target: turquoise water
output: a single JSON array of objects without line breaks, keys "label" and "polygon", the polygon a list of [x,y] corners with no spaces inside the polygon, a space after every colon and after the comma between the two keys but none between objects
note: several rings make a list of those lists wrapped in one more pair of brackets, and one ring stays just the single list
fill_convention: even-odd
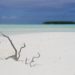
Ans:
[{"label": "turquoise water", "polygon": [[0,32],[21,32],[19,33],[28,32],[75,32],[75,25],[74,24],[72,25],[44,25],[42,24],[43,25],[39,24],[41,25],[36,24],[32,25],[24,25],[18,24],[20,25],[16,24],[18,25],[14,24],[10,25],[12,24],[8,25],[0,25]]}]

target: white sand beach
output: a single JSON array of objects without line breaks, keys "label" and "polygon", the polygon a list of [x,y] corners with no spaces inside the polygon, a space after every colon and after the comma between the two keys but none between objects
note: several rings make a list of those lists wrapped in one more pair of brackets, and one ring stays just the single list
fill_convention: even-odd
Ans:
[{"label": "white sand beach", "polygon": [[25,43],[26,47],[24,48],[23,49],[21,53],[20,60],[25,60],[26,56],[29,60],[29,61],[31,60],[33,56],[37,56],[37,52],[41,53],[40,54],[40,58],[36,59],[34,63],[35,64],[37,65],[33,67],[30,67],[27,63],[27,65],[23,62],[19,61],[21,62],[14,61],[13,59],[4,60],[4,58],[9,56],[15,53],[14,52],[14,51],[10,43],[7,38],[6,38],[1,35],[0,36],[0,59],[1,57],[0,64],[0,74],[3,75],[75,75],[75,32],[37,32],[35,33],[27,33],[11,35],[5,34],[8,35],[14,44],[18,51],[19,51],[20,47]]}]

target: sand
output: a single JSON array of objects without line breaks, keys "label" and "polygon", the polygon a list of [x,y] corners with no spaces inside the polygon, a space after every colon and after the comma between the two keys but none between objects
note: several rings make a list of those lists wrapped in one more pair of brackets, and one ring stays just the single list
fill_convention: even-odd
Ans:
[{"label": "sand", "polygon": [[[0,74],[3,75],[75,75],[75,32],[39,32],[35,33],[30,33],[10,35],[7,35],[10,37],[18,51],[19,51],[20,47],[23,46],[24,42],[26,45],[26,47],[22,50],[20,60],[25,60],[26,56],[29,60],[30,63],[30,59],[31,60],[33,56],[37,56],[37,52],[39,52],[41,56],[39,57],[41,58],[36,59],[34,63],[35,64],[37,65],[33,67],[30,67],[28,63],[27,66],[25,63],[20,61],[21,62],[17,62],[12,59],[6,60],[0,60]],[[4,58],[10,55],[14,54],[14,51],[7,38],[1,36],[0,39],[0,57],[3,58]]]}]

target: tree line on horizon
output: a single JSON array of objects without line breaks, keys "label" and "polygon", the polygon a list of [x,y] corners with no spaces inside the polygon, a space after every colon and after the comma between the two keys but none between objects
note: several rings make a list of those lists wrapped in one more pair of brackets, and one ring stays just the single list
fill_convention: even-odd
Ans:
[{"label": "tree line on horizon", "polygon": [[47,22],[43,22],[43,24],[75,24],[75,21],[45,21]]}]

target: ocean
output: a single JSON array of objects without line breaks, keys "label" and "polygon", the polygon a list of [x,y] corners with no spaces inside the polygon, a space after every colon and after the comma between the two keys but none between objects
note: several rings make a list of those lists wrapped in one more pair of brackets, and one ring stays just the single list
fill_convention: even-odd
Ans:
[{"label": "ocean", "polygon": [[14,33],[24,33],[37,32],[75,32],[75,25],[74,24],[70,25],[72,24],[67,25],[69,24],[66,25],[62,25],[64,24],[60,25],[53,25],[49,24],[51,25],[39,24],[31,24],[33,25],[29,24],[21,24],[23,25],[19,24],[1,24],[0,27],[0,32]]}]

